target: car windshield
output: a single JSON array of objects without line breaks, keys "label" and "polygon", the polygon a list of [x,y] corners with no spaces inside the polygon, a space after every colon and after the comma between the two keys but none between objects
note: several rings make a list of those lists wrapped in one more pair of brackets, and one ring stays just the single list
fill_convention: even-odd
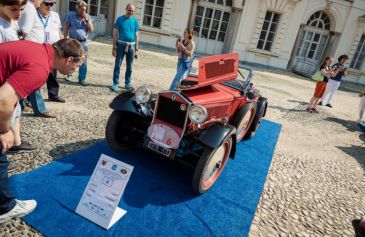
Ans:
[{"label": "car windshield", "polygon": [[198,68],[199,64],[199,61],[197,57],[193,57],[192,60],[191,68],[190,68],[189,72],[189,76],[193,77],[197,77],[199,76],[199,72]]},{"label": "car windshield", "polygon": [[223,82],[222,84],[232,87],[238,90],[244,91],[249,85],[251,80],[250,75],[250,69],[240,68],[238,70],[238,75],[236,79],[234,80]]}]

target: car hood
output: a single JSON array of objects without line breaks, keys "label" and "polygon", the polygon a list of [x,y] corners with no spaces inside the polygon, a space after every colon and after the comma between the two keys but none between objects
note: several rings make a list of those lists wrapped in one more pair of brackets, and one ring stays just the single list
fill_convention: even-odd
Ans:
[{"label": "car hood", "polygon": [[238,92],[225,86],[219,84],[215,84],[217,85],[209,86],[193,90],[187,90],[182,92],[186,97],[190,99],[192,103],[202,105],[216,104],[223,103],[232,102]]}]

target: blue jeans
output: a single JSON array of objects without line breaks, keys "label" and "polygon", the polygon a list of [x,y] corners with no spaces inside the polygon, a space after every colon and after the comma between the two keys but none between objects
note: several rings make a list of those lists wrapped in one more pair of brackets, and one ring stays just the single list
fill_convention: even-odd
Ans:
[{"label": "blue jeans", "polygon": [[[86,79],[87,69],[87,57],[81,66],[80,65],[78,79],[80,81],[84,81]],[[85,53],[89,52],[88,51],[88,42],[86,41],[82,42],[80,42],[82,46]]]},{"label": "blue jeans", "polygon": [[41,94],[40,89],[38,89],[38,90],[29,95],[28,98],[30,100],[34,114],[35,115],[39,115],[47,111],[46,107],[45,106],[44,100]]},{"label": "blue jeans", "polygon": [[183,64],[184,60],[183,59],[179,59],[177,63],[177,72],[174,79],[173,80],[170,86],[169,90],[175,90],[176,88],[176,84],[181,82],[183,78],[185,78],[186,77],[189,70],[189,68],[185,68]]},{"label": "blue jeans", "polygon": [[8,212],[15,207],[16,204],[14,195],[13,194],[10,189],[7,169],[9,164],[6,153],[5,154],[1,154],[2,145],[0,143],[0,215],[4,214]]},{"label": "blue jeans", "polygon": [[126,63],[125,82],[125,87],[128,88],[132,87],[131,83],[132,69],[133,62],[135,53],[135,46],[133,45],[132,44],[127,53],[125,51],[127,44],[123,43],[118,43],[117,50],[117,55],[115,61],[114,71],[113,76],[113,83],[114,85],[119,84],[120,71],[120,67],[122,63],[124,57],[126,54]]}]

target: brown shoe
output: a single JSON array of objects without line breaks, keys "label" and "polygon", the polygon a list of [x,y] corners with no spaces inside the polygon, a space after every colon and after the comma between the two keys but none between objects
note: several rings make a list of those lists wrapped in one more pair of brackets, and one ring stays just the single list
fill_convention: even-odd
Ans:
[{"label": "brown shoe", "polygon": [[37,117],[50,118],[56,118],[56,114],[50,111],[47,111],[38,115],[34,115]]},{"label": "brown shoe", "polygon": [[26,105],[25,105],[22,111],[22,113],[31,113],[32,112],[32,108]]},{"label": "brown shoe", "polygon": [[53,102],[65,103],[66,102],[65,99],[64,99],[61,97],[57,97],[55,98],[49,98],[48,101]]}]

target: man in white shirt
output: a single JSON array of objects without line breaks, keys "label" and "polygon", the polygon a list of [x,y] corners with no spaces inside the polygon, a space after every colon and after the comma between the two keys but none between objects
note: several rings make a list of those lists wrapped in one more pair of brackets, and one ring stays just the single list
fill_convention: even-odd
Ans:
[{"label": "man in white shirt", "polygon": [[[52,44],[56,42],[62,38],[61,27],[62,27],[60,18],[58,14],[52,10],[53,5],[56,4],[56,0],[44,0],[37,9],[38,16],[41,21],[45,35],[45,42]],[[49,101],[65,103],[65,100],[59,96],[59,84],[56,79],[57,77],[57,70],[54,69],[48,78],[47,83],[48,97]]]},{"label": "man in white shirt", "polygon": [[[32,41],[39,43],[45,43],[45,38],[44,27],[37,12],[37,8],[44,0],[29,0],[26,5],[24,11],[19,20],[18,23],[20,30],[24,39]],[[44,100],[41,94],[40,89],[28,96],[32,105],[32,107],[35,116],[49,118],[54,118],[57,116],[52,112],[47,110],[45,106]]]},{"label": "man in white shirt", "polygon": [[18,23],[24,39],[29,40],[40,43],[44,43],[44,37],[45,39],[44,33],[43,26],[37,15],[36,7],[37,9],[43,0],[28,0],[28,1],[23,12],[23,13],[19,19]]}]

